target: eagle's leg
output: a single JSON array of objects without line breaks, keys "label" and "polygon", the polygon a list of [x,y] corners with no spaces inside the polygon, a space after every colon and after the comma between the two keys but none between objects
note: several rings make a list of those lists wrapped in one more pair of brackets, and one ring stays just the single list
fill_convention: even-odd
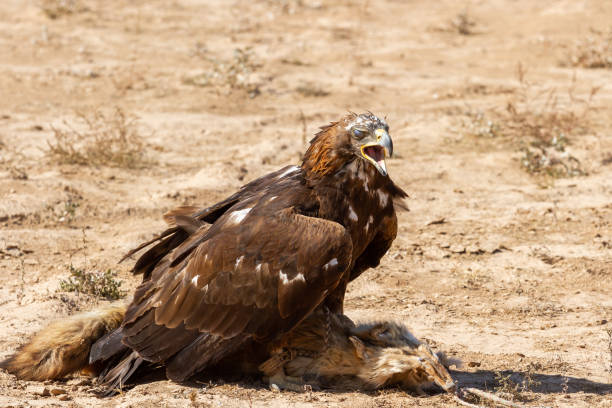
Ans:
[{"label": "eagle's leg", "polygon": [[297,392],[304,392],[306,384],[301,377],[294,377],[286,375],[282,366],[278,371],[268,378],[269,385],[272,389],[273,385],[275,385],[281,390],[287,390]]},{"label": "eagle's leg", "polygon": [[348,283],[348,273],[334,290],[327,296],[323,304],[331,313],[338,315],[343,315],[343,304],[346,290]]}]

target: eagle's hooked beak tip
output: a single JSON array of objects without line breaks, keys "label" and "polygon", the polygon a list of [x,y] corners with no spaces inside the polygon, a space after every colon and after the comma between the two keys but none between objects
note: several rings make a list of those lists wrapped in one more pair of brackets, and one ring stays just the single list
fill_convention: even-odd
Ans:
[{"label": "eagle's hooked beak tip", "polygon": [[390,136],[386,130],[381,128],[380,128],[375,131],[375,134],[377,139],[377,143],[384,148],[389,157],[392,157],[393,153],[393,143]]}]

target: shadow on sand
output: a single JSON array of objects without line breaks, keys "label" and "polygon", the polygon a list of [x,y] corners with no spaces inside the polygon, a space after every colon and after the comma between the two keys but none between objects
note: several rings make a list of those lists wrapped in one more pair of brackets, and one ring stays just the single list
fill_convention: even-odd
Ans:
[{"label": "shadow on sand", "polygon": [[[529,388],[531,392],[545,394],[564,393],[569,394],[582,392],[586,393],[602,395],[612,394],[612,384],[592,381],[586,379],[560,375],[531,373],[530,378],[531,382]],[[513,382],[521,385],[528,375],[524,372],[510,370],[500,371],[479,370],[475,372],[469,372],[450,370],[451,374],[460,388],[470,387],[485,390],[491,390],[499,384],[496,375],[500,374],[504,377],[508,377]],[[206,385],[232,384],[247,389],[265,389],[269,388],[260,378],[226,375],[216,375],[203,373],[181,384],[188,387],[199,388]],[[165,371],[161,368],[138,377],[136,381],[126,388],[126,391],[136,385],[166,380]],[[360,390],[334,390],[327,389],[323,391],[333,393],[337,392],[358,391]],[[375,391],[361,391],[365,394],[375,395]]]},{"label": "shadow on sand", "polygon": [[[530,390],[535,393],[549,394],[552,393],[576,393],[580,392],[603,395],[612,394],[612,384],[608,383],[601,383],[581,378],[561,375],[530,373],[531,383]],[[457,382],[459,387],[471,387],[484,390],[494,388],[497,384],[496,376],[499,372],[502,376],[507,377],[516,384],[522,384],[526,377],[526,373],[522,372],[509,370],[505,371],[497,371],[479,370],[474,372],[451,371],[451,375]]]}]

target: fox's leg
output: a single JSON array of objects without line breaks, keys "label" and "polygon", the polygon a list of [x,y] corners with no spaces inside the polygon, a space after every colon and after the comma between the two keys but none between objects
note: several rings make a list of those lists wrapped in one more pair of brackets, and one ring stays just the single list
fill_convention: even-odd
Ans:
[{"label": "fox's leg", "polygon": [[283,390],[287,390],[297,392],[304,392],[306,384],[301,377],[292,377],[286,375],[282,366],[278,371],[268,378],[268,381],[271,388],[275,384],[279,389]]}]

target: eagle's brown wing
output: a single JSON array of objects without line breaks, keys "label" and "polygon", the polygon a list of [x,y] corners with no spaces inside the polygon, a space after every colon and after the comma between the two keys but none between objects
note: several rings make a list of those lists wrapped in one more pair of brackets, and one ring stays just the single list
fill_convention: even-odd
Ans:
[{"label": "eagle's brown wing", "polygon": [[259,197],[234,205],[212,225],[204,225],[170,254],[159,262],[149,278],[140,285],[124,319],[122,341],[147,361],[166,362],[168,378],[181,381],[232,351],[249,338],[264,340],[276,337],[292,328],[324,300],[325,296],[341,281],[351,264],[352,244],[350,236],[343,226],[334,222],[299,214],[291,207],[272,212],[274,206],[266,205],[276,197]]},{"label": "eagle's brown wing", "polygon": [[227,198],[207,208],[200,208],[192,206],[183,206],[172,210],[163,217],[170,227],[150,240],[141,244],[127,253],[119,262],[123,261],[145,248],[152,245],[136,262],[133,268],[133,274],[143,274],[143,280],[147,280],[153,270],[164,257],[190,237],[194,223],[200,222],[212,224],[224,214],[227,210],[241,201],[248,199],[275,184],[279,184],[279,179],[288,174],[296,175],[294,171],[295,166],[287,166],[276,171],[254,180],[243,186],[239,191]]}]

